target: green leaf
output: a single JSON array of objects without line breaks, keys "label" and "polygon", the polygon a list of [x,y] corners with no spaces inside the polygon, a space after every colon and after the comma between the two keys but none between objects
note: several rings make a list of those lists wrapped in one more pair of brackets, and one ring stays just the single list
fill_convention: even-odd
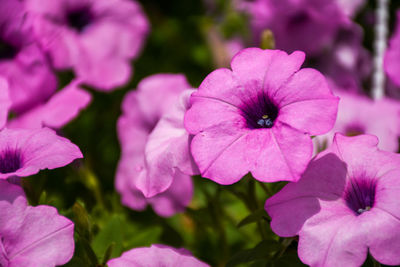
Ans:
[{"label": "green leaf", "polygon": [[95,251],[96,255],[102,255],[102,256],[106,255],[106,251],[110,248],[111,244],[116,244],[112,249],[111,258],[116,257],[120,255],[123,249],[123,231],[124,227],[123,226],[121,217],[117,215],[113,215],[104,227],[100,231],[95,237],[92,242],[92,246],[94,251]]},{"label": "green leaf", "polygon": [[264,209],[265,208],[260,208],[249,215],[239,222],[238,226],[239,228],[248,224],[257,222],[258,221],[262,220],[263,222],[266,220],[268,220],[268,216]]},{"label": "green leaf", "polygon": [[84,266],[93,267],[97,266],[98,262],[97,258],[89,243],[83,238],[78,237],[75,246],[75,250],[73,258],[68,263],[63,266],[68,267],[77,267]]},{"label": "green leaf", "polygon": [[125,246],[129,248],[145,246],[149,246],[152,244],[157,243],[162,232],[162,228],[159,226],[152,226],[148,228],[143,227],[142,229],[135,229],[134,233],[130,233],[134,235],[130,238],[130,241]]},{"label": "green leaf", "polygon": [[232,257],[231,258],[226,265],[226,267],[233,267],[239,265],[239,264],[248,263],[258,260],[267,260],[271,257],[274,252],[278,251],[281,247],[281,246],[277,241],[273,240],[263,240],[253,248],[251,249],[241,251]]},{"label": "green leaf", "polygon": [[276,267],[285,266],[298,267],[303,266],[307,266],[303,264],[298,257],[297,252],[293,251],[291,252],[286,252],[279,258],[273,262],[272,266]]}]

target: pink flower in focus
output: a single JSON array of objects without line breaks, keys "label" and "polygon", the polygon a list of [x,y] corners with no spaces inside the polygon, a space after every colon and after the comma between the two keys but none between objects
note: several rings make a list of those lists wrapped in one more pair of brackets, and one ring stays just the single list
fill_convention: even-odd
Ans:
[{"label": "pink flower in focus", "polygon": [[242,8],[246,9],[250,16],[255,39],[258,41],[263,30],[269,29],[273,32],[276,43],[276,48],[284,50],[287,52],[292,52],[296,50],[301,50],[305,52],[309,55],[321,52],[324,47],[332,42],[339,27],[348,23],[349,19],[343,12],[336,2],[331,0],[255,0],[254,2],[241,4]]},{"label": "pink flower in focus", "polygon": [[300,180],[296,183],[290,183],[275,195],[266,201],[265,208],[271,217],[271,228],[277,235],[286,237],[299,235],[298,253],[301,260],[306,264],[313,266],[361,266],[365,260],[368,252],[379,262],[389,265],[400,265],[400,202],[399,198],[400,180],[400,155],[390,152],[381,151],[377,148],[378,140],[375,136],[365,135],[354,137],[346,137],[337,133],[330,148],[316,156],[311,162]]},{"label": "pink flower in focus", "polygon": [[112,259],[106,263],[110,267],[135,267],[139,266],[154,267],[164,266],[165,267],[177,267],[181,266],[194,267],[208,267],[209,265],[193,257],[191,253],[185,249],[177,249],[164,245],[154,244],[149,247],[145,247],[135,248],[123,253],[121,257]]},{"label": "pink flower in focus", "polygon": [[12,110],[17,113],[21,113],[49,97],[57,89],[57,81],[55,75],[51,70],[45,56],[36,43],[32,34],[32,24],[30,19],[26,17],[26,12],[21,2],[17,0],[7,0],[5,1],[0,1],[0,75],[4,77],[8,80],[10,89],[10,97],[12,101]]},{"label": "pink flower in focus", "polygon": [[189,135],[184,128],[183,123],[184,114],[187,108],[189,97],[192,90],[184,90],[190,87],[183,75],[165,74],[158,74],[146,78],[139,83],[138,90],[128,93],[123,102],[122,107],[123,113],[117,122],[118,134],[121,145],[121,157],[116,176],[116,189],[122,196],[122,203],[136,210],[143,210],[147,203],[151,204],[156,212],[162,216],[170,216],[184,209],[189,203],[192,197],[193,187],[190,175],[198,173],[197,167],[193,163],[189,150]]},{"label": "pink flower in focus", "polygon": [[28,205],[23,190],[18,186],[4,181],[0,181],[0,234],[1,238],[0,243],[1,250],[0,255],[0,266],[20,266],[29,267],[62,265],[66,263],[72,258],[74,251],[74,224],[68,219],[58,214],[56,209],[52,207],[43,205],[33,207]]},{"label": "pink flower in focus", "polygon": [[4,179],[15,176],[20,177],[25,177],[35,174],[41,170],[46,168],[51,169],[62,167],[70,163],[75,159],[84,157],[78,147],[67,139],[59,136],[52,130],[45,128],[31,130],[23,129],[3,129],[0,133],[0,179]]},{"label": "pink flower in focus", "polygon": [[305,57],[304,53],[297,51],[290,55],[278,50],[263,50],[256,48],[248,48],[238,53],[231,62],[232,71],[228,69],[217,69],[205,78],[198,91],[191,95],[192,106],[185,115],[185,126],[189,133],[195,135],[191,144],[192,154],[203,176],[221,184],[233,184],[250,171],[256,179],[265,182],[270,182],[283,180],[296,181],[304,170],[312,155],[312,144],[310,135],[317,135],[325,133],[333,127],[336,117],[338,98],[333,96],[324,77],[314,69],[300,69]]},{"label": "pink flower in focus", "polygon": [[123,0],[25,0],[26,8],[34,15],[34,27],[37,38],[44,50],[48,52],[54,66],[59,69],[73,68],[78,77],[82,78],[84,82],[101,90],[109,91],[116,87],[125,84],[131,77],[131,60],[138,56],[149,28],[148,22],[140,6],[136,1]]},{"label": "pink flower in focus", "polygon": [[398,152],[398,139],[400,135],[400,102],[386,98],[374,101],[365,96],[358,95],[344,92],[345,91],[336,90],[335,94],[340,97],[338,112],[338,116],[334,127],[330,132],[324,135],[318,136],[313,140],[317,143],[319,147],[329,145],[332,141],[334,135],[337,131],[348,136],[353,136],[363,134],[371,134],[376,135],[379,139],[379,148],[385,150],[394,152]]},{"label": "pink flower in focus", "polygon": [[397,22],[395,31],[393,35],[389,41],[389,45],[385,55],[384,62],[384,68],[387,74],[392,81],[395,85],[400,86],[400,10],[398,10],[397,13]]},{"label": "pink flower in focus", "polygon": [[67,86],[54,94],[45,102],[38,103],[37,105],[12,119],[7,124],[7,128],[42,128],[43,126],[58,129],[63,127],[78,115],[81,109],[85,108],[91,102],[91,95],[87,91],[80,88],[80,81],[74,80]]}]

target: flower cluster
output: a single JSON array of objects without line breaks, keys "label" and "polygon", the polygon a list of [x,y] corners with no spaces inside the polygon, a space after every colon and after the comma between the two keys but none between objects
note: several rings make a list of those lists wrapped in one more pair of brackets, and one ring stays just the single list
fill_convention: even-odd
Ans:
[{"label": "flower cluster", "polygon": [[[143,2],[144,8],[135,0],[0,0],[0,266],[56,266],[66,264],[73,266],[235,266],[252,262],[256,266],[283,266],[284,256],[297,251],[298,259],[311,266],[361,266],[367,259],[377,264],[400,265],[400,157],[399,152],[400,122],[400,104],[397,91],[400,84],[400,10],[392,35],[388,34],[387,18],[390,14],[384,1],[378,1],[376,16],[372,18],[367,1],[323,0],[267,0],[203,1],[208,16],[191,29],[193,17],[186,14],[191,5],[181,2],[185,26],[180,26],[176,19],[163,18],[164,10],[180,13],[171,3]],[[150,23],[143,10],[153,10],[149,17],[159,28],[154,28],[142,60],[136,60],[133,80],[133,61],[139,58],[150,30]],[[374,50],[366,46],[370,33],[363,30],[374,22],[376,26]],[[200,32],[194,39],[180,37],[183,30]],[[182,57],[172,65],[163,64],[169,60],[169,52]],[[253,222],[257,226],[240,232],[240,228]],[[246,208],[251,214],[238,222]],[[186,69],[179,64],[192,60]],[[198,44],[202,37],[207,45]],[[60,183],[56,174],[65,178]],[[231,252],[238,249],[247,249],[238,253]],[[110,126],[113,135],[106,135]]]}]

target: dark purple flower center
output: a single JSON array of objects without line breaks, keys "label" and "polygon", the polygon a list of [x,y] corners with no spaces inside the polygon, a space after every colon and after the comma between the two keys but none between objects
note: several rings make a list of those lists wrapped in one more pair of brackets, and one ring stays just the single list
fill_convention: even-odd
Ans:
[{"label": "dark purple flower center", "polygon": [[376,190],[377,183],[377,179],[360,178],[362,179],[349,179],[347,186],[345,191],[344,198],[348,207],[352,210],[358,215],[362,214],[362,213],[370,210],[374,206]]},{"label": "dark purple flower center", "polygon": [[345,135],[348,136],[355,136],[360,135],[365,133],[365,132],[364,128],[358,125],[350,125],[346,127],[345,131]]},{"label": "dark purple flower center", "polygon": [[79,32],[82,32],[85,28],[87,26],[93,22],[93,16],[89,6],[86,6],[75,9],[74,9],[68,12],[67,17],[67,22],[69,26],[75,29]]},{"label": "dark purple flower center", "polygon": [[269,128],[273,127],[275,121],[278,116],[279,110],[276,104],[263,92],[254,97],[249,99],[241,108],[241,111],[243,116],[246,120],[248,128],[253,129],[265,128]]},{"label": "dark purple flower center", "polygon": [[5,149],[0,155],[0,173],[11,173],[16,171],[22,167],[22,156],[19,150]]},{"label": "dark purple flower center", "polygon": [[287,25],[289,29],[294,28],[296,28],[302,26],[306,24],[310,21],[310,17],[309,14],[303,11],[295,13],[289,18]]},{"label": "dark purple flower center", "polygon": [[0,40],[0,60],[7,60],[12,59],[16,56],[18,52],[18,48],[1,39]]}]

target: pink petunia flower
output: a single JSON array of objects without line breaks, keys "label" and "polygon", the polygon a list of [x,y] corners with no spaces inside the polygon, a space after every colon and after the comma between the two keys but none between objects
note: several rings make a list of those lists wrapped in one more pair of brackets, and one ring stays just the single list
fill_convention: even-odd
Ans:
[{"label": "pink petunia flower", "polygon": [[8,80],[10,89],[10,97],[12,101],[12,110],[18,114],[30,108],[38,103],[48,98],[57,89],[57,80],[48,63],[46,57],[35,42],[32,32],[32,25],[31,21],[27,16],[21,1],[15,0],[9,0],[5,1],[0,1],[0,75],[3,76]]},{"label": "pink petunia flower", "polygon": [[185,249],[177,249],[167,246],[158,244],[154,244],[149,247],[145,247],[135,248],[123,253],[121,257],[112,259],[106,263],[110,267],[133,267],[140,266],[155,267],[159,266],[172,267],[186,266],[195,267],[208,267],[209,265],[193,257],[191,253]]},{"label": "pink petunia flower", "polygon": [[250,16],[250,20],[253,31],[254,37],[258,41],[263,30],[269,29],[273,32],[276,43],[276,48],[291,52],[297,50],[301,50],[305,52],[309,55],[321,52],[324,47],[332,42],[340,26],[345,25],[350,22],[348,18],[340,7],[335,1],[328,0],[257,0],[250,3],[241,4],[242,8],[246,9]]},{"label": "pink petunia flower", "polygon": [[365,96],[358,95],[344,92],[336,89],[335,94],[340,97],[338,112],[338,116],[334,127],[330,132],[324,135],[317,136],[314,140],[320,148],[331,144],[334,135],[337,131],[348,136],[353,136],[363,134],[371,134],[375,135],[380,139],[379,148],[385,150],[394,152],[398,152],[398,139],[400,135],[400,102],[386,98],[374,101]]},{"label": "pink petunia flower", "polygon": [[278,50],[263,50],[256,48],[248,48],[238,53],[231,62],[232,71],[228,69],[218,69],[207,76],[200,86],[198,91],[191,95],[192,106],[185,115],[185,126],[189,133],[195,135],[191,144],[192,154],[203,176],[223,185],[235,183],[250,171],[256,179],[265,182],[270,182],[283,180],[296,181],[304,170],[312,155],[312,144],[310,135],[317,135],[325,133],[333,127],[336,117],[338,98],[333,96],[324,77],[314,69],[300,69],[305,57],[304,53],[297,51],[290,55]]},{"label": "pink petunia flower", "polygon": [[70,163],[75,159],[84,157],[78,147],[67,139],[59,136],[52,130],[47,128],[35,129],[6,129],[0,130],[0,179],[4,179],[15,176],[20,177],[25,177],[35,174],[41,170],[46,168],[51,169],[62,167]]},{"label": "pink petunia flower", "polygon": [[0,243],[0,266],[22,266],[29,267],[62,265],[68,262],[72,258],[74,251],[74,224],[68,219],[59,215],[54,207],[42,205],[34,207],[28,205],[26,198],[22,189],[18,185],[11,184],[6,181],[0,181],[0,234],[1,238]]},{"label": "pink petunia flower", "polygon": [[121,145],[121,157],[116,176],[116,189],[122,196],[122,203],[136,210],[143,210],[147,203],[151,204],[157,213],[163,216],[170,216],[179,211],[183,210],[190,202],[193,192],[193,186],[190,176],[199,172],[193,162],[189,150],[189,144],[190,138],[183,125],[183,118],[186,111],[191,90],[184,91],[190,87],[183,75],[165,74],[158,74],[146,78],[139,83],[138,90],[128,93],[123,102],[122,107],[123,113],[118,122],[118,134]]},{"label": "pink petunia flower", "polygon": [[397,13],[397,22],[395,31],[393,35],[389,41],[389,45],[385,55],[384,62],[384,68],[387,74],[391,80],[395,85],[400,86],[400,30],[400,10],[398,10]]},{"label": "pink petunia flower", "polygon": [[59,69],[73,68],[76,74],[88,84],[102,90],[108,91],[127,82],[131,75],[131,60],[138,56],[149,29],[148,21],[137,1],[122,0],[25,0],[25,5],[34,17],[34,27],[37,38],[44,50],[48,52],[54,66]]},{"label": "pink petunia flower", "polygon": [[300,180],[296,183],[290,183],[275,195],[266,201],[265,208],[272,219],[271,228],[277,235],[286,237],[299,235],[298,253],[301,260],[311,266],[361,266],[365,260],[368,252],[379,262],[389,265],[400,265],[400,202],[399,198],[400,180],[400,156],[394,153],[382,151],[377,148],[378,140],[375,136],[367,135],[362,135],[354,137],[347,137],[336,133],[332,146],[315,157],[311,162]]},{"label": "pink petunia flower", "polygon": [[23,113],[19,114],[6,123],[8,128],[29,128],[31,129],[36,128],[49,127],[55,129],[61,128],[67,124],[77,116],[81,110],[85,108],[91,101],[91,94],[80,87],[81,81],[77,80],[73,80],[69,85],[52,95],[47,101],[39,103]]}]

